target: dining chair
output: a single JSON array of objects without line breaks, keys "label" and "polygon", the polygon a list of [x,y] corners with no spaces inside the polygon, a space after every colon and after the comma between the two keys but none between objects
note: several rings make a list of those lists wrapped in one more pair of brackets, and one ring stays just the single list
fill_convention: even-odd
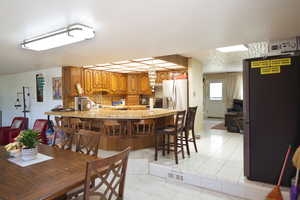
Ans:
[{"label": "dining chair", "polygon": [[100,132],[91,131],[91,130],[80,129],[79,131],[75,133],[76,139],[76,152],[82,153],[87,155],[91,155],[97,157],[98,153],[99,146],[100,140],[100,136],[101,136]]},{"label": "dining chair", "polygon": [[[110,157],[104,159],[91,161],[87,163],[85,183],[84,190],[83,199],[86,200],[94,199],[98,199],[113,200],[111,199],[122,200],[124,197],[124,193],[126,173],[129,153],[130,151],[130,146],[122,152]],[[92,182],[96,177],[96,184],[93,186]]]},{"label": "dining chair", "polygon": [[[177,112],[176,116],[175,125],[165,127],[157,129],[156,128],[155,135],[155,160],[157,160],[159,150],[162,150],[163,156],[165,155],[165,151],[170,152],[170,151],[174,151],[175,161],[176,164],[178,164],[178,153],[182,152],[182,158],[184,158],[184,145],[185,135],[183,134],[185,125],[185,118],[186,110]],[[171,136],[172,138],[174,140],[171,140]],[[173,149],[170,148],[173,147]]]}]

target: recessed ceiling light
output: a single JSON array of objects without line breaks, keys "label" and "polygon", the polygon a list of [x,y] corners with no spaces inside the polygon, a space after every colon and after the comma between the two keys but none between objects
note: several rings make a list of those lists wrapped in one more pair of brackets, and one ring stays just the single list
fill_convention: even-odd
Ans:
[{"label": "recessed ceiling light", "polygon": [[141,61],[152,60],[154,58],[151,57],[146,58],[135,59],[132,61],[137,61],[137,62]]},{"label": "recessed ceiling light", "polygon": [[170,66],[165,68],[172,69],[180,69],[185,68],[185,67],[177,65],[175,66]]},{"label": "recessed ceiling light", "polygon": [[154,60],[144,61],[141,63],[150,64],[158,64],[165,63],[167,62],[162,60],[156,59]]},{"label": "recessed ceiling light", "polygon": [[118,69],[109,69],[105,71],[116,72],[120,72],[122,70]]},{"label": "recessed ceiling light", "polygon": [[94,67],[90,69],[101,70],[106,70],[110,68],[104,67]]},{"label": "recessed ceiling light", "polygon": [[75,24],[65,28],[45,34],[29,39],[24,40],[21,44],[21,47],[27,49],[38,51],[46,50],[66,45],[78,42],[89,39],[95,37],[95,33],[93,29],[87,26],[79,24]]},{"label": "recessed ceiling light", "polygon": [[215,50],[225,53],[232,52],[247,51],[248,51],[248,49],[245,45],[241,44],[243,45],[237,45],[224,47],[218,48]]},{"label": "recessed ceiling light", "polygon": [[142,65],[139,63],[127,63],[129,64],[124,64],[124,66],[134,67]]},{"label": "recessed ceiling light", "polygon": [[95,66],[93,65],[89,65],[87,66],[83,66],[83,68],[91,68]]},{"label": "recessed ceiling light", "polygon": [[112,65],[110,63],[107,63],[103,64],[96,64],[96,66],[107,66]]},{"label": "recessed ceiling light", "polygon": [[173,63],[168,62],[168,63],[157,64],[156,66],[163,67],[176,66],[176,65],[177,64]]},{"label": "recessed ceiling light", "polygon": [[106,67],[110,68],[117,69],[118,69],[122,67],[121,65],[111,65]]},{"label": "recessed ceiling light", "polygon": [[129,63],[131,61],[126,60],[124,61],[112,62],[115,64],[120,64]]},{"label": "recessed ceiling light", "polygon": [[165,68],[156,67],[155,70],[159,71],[168,70]]}]

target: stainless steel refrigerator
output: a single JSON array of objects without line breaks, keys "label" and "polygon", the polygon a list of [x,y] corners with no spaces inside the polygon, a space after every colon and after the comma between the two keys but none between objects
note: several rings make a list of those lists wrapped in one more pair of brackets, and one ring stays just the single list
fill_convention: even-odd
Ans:
[{"label": "stainless steel refrigerator", "polygon": [[163,108],[181,110],[186,110],[188,106],[188,83],[187,79],[181,79],[177,80],[164,80],[162,86],[163,84]]}]

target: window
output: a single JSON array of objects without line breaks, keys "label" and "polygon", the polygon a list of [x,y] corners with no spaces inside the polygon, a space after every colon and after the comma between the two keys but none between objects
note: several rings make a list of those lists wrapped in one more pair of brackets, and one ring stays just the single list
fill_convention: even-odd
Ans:
[{"label": "window", "polygon": [[220,101],[223,100],[223,83],[221,82],[216,82],[212,83],[209,83],[209,99],[212,100]]}]

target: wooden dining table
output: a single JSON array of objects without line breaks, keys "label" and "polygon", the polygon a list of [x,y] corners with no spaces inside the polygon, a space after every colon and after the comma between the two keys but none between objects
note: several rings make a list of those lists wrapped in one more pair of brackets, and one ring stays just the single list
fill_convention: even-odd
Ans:
[{"label": "wooden dining table", "polygon": [[39,200],[52,199],[60,196],[84,183],[86,166],[87,161],[98,159],[94,157],[66,150],[62,150],[57,148],[45,145],[38,145],[38,152],[54,158],[52,159],[25,167],[21,167],[7,160],[8,158],[3,151],[0,151],[0,200]]}]

